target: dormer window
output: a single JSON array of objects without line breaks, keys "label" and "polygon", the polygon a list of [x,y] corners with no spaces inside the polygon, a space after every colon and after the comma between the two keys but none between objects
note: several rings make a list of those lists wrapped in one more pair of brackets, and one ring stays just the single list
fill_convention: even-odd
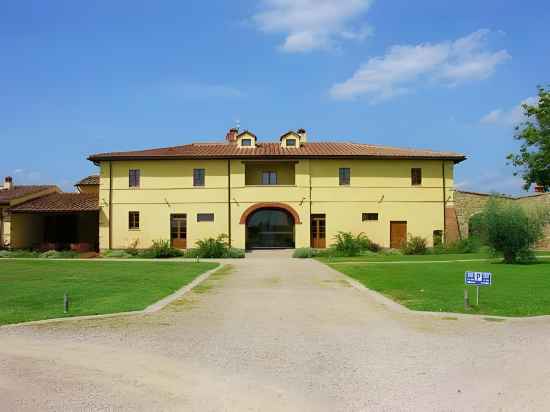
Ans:
[{"label": "dormer window", "polygon": [[300,146],[301,144],[301,136],[297,133],[291,131],[282,135],[280,139],[281,145],[281,147],[286,148],[296,148]]},{"label": "dormer window", "polygon": [[256,136],[252,133],[248,131],[244,131],[238,135],[236,140],[237,144],[239,147],[248,148],[254,148],[256,145],[256,140],[257,140]]}]

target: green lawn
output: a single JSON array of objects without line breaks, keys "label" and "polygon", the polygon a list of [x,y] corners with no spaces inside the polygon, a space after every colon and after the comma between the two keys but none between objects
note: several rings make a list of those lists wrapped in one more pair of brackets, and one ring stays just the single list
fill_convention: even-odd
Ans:
[{"label": "green lawn", "polygon": [[[329,258],[325,257],[316,258],[325,263],[350,262],[400,262],[441,261],[464,260],[479,260],[479,259],[495,261],[502,260],[498,257],[494,257],[487,253],[469,253],[467,254],[437,254],[415,255],[390,254],[386,255],[382,254],[376,254],[351,257],[333,257]],[[535,254],[543,259],[545,258],[550,258],[550,251],[537,251]]]},{"label": "green lawn", "polygon": [[[508,265],[494,261],[469,262],[413,263],[388,264],[378,263],[348,263],[328,262],[330,266],[359,281],[367,287],[385,295],[413,310],[472,313],[505,316],[528,316],[550,314],[550,259],[540,259],[538,263],[526,265]],[[466,312],[463,307],[464,271],[487,271],[493,273],[493,285],[480,288],[480,305],[475,307],[475,287],[469,287],[470,303],[474,306]]]},{"label": "green lawn", "polygon": [[[26,261],[0,261],[0,324],[4,324],[68,316],[88,315],[140,310],[177,290],[202,273],[216,267],[217,263],[164,262],[44,261],[24,260]],[[63,314],[63,298],[65,291],[69,294],[71,303],[69,314]]]}]

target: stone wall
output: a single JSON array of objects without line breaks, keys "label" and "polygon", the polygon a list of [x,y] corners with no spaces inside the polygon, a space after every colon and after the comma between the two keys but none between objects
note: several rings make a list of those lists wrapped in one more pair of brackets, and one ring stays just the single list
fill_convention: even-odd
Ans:
[{"label": "stone wall", "polygon": [[[491,196],[490,194],[464,191],[456,191],[454,197],[456,217],[458,224],[460,238],[467,238],[469,230],[469,221],[472,216],[482,211]],[[526,208],[536,207],[538,205],[546,205],[550,207],[550,193],[542,193],[540,194],[532,195],[521,197],[517,197],[499,196],[505,201],[514,202]],[[550,224],[545,229],[546,236],[542,241],[537,244],[537,248],[546,250],[550,250]]]}]

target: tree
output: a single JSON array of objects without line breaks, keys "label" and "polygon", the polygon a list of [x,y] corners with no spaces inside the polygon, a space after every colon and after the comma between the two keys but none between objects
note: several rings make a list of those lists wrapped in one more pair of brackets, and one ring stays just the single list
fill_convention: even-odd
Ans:
[{"label": "tree", "polygon": [[480,226],[483,241],[496,252],[502,253],[505,263],[525,262],[534,259],[533,248],[536,242],[544,236],[544,227],[550,220],[550,209],[543,207],[526,210],[516,204],[511,203],[505,199],[491,198],[482,212]]},{"label": "tree", "polygon": [[526,120],[516,128],[515,140],[516,139],[522,142],[518,154],[510,154],[507,158],[516,167],[521,169],[513,174],[520,175],[524,181],[524,189],[528,190],[532,184],[541,185],[547,192],[550,188],[550,90],[545,90],[544,87],[538,87],[538,103],[533,105],[523,104],[522,106]]}]

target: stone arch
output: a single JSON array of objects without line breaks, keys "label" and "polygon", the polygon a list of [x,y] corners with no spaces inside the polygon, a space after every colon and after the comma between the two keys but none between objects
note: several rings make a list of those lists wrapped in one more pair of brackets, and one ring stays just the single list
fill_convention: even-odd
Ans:
[{"label": "stone arch", "polygon": [[246,224],[248,217],[254,212],[260,209],[268,208],[275,209],[279,209],[287,211],[293,218],[295,224],[301,224],[300,218],[297,212],[290,206],[286,204],[277,202],[264,202],[260,203],[257,203],[249,207],[245,210],[241,216],[239,224]]}]

